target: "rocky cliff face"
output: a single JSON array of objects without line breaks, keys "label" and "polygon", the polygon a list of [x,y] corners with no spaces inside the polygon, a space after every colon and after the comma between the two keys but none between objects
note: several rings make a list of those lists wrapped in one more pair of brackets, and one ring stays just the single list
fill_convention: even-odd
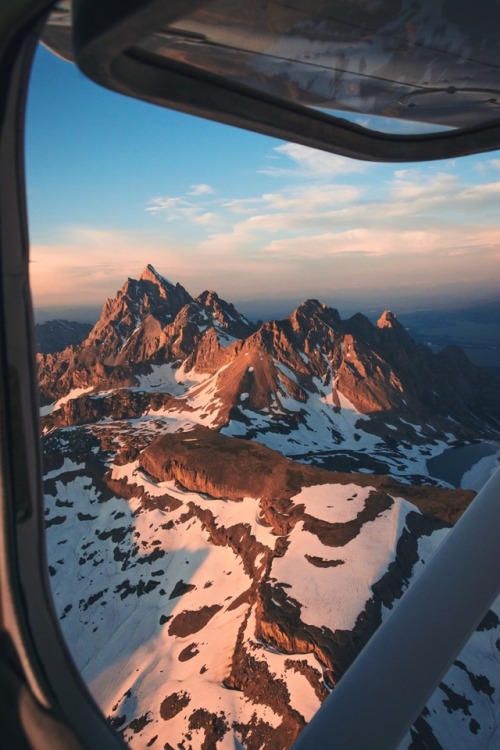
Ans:
[{"label": "rocky cliff face", "polygon": [[180,284],[173,284],[158,274],[152,266],[147,265],[139,280],[128,279],[115,298],[106,300],[99,320],[84,344],[84,349],[97,349],[95,353],[104,364],[120,364],[124,362],[132,362],[154,357],[163,342],[160,334],[164,327],[173,321],[183,306],[192,301],[191,297]]},{"label": "rocky cliff face", "polygon": [[122,375],[119,369],[111,376],[111,368],[126,367],[131,372],[131,364],[147,361],[162,361],[162,356],[167,342],[163,330],[177,315],[183,306],[191,302],[192,298],[180,284],[174,285],[157,273],[153,267],[148,265],[144,270],[139,280],[128,279],[114,298],[105,301],[100,318],[87,337],[80,345],[69,347],[61,353],[38,357],[40,391],[45,401],[57,399],[76,388],[104,385],[109,377],[117,384]]},{"label": "rocky cliff face", "polygon": [[38,356],[39,382],[44,403],[61,398],[73,389],[94,386],[103,389],[110,378],[116,385],[123,377],[123,368],[127,369],[127,382],[144,363],[153,365],[168,362],[180,363],[190,357],[189,370],[196,365],[200,371],[213,371],[223,363],[225,348],[236,340],[253,332],[253,325],[237,312],[233,306],[220,299],[215,292],[204,292],[195,301],[180,284],[173,285],[148,264],[138,280],[128,279],[113,299],[106,300],[99,320],[82,343],[55,354]]}]

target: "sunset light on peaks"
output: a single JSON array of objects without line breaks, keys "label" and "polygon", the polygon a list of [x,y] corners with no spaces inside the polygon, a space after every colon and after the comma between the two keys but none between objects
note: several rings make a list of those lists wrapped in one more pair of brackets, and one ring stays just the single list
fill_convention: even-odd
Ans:
[{"label": "sunset light on peaks", "polygon": [[[495,531],[500,523],[500,149],[498,74],[500,4],[480,0],[478,9],[445,0],[279,2],[186,1],[15,0],[19,29],[0,24],[0,85],[6,102],[0,120],[2,372],[0,438],[7,449],[0,453],[2,620],[16,747],[49,746],[53,735],[64,747],[208,750],[314,750],[334,743],[336,750],[398,749],[488,750],[499,730],[500,568]],[[30,700],[26,713],[16,697],[20,690]]]}]

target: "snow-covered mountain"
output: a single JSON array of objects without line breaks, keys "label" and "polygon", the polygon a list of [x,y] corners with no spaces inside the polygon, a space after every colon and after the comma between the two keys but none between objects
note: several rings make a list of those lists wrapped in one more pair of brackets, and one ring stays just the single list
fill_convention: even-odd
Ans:
[{"label": "snow-covered mountain", "polygon": [[266,322],[256,330],[234,307],[208,291],[194,299],[178,284],[174,286],[148,265],[138,281],[129,279],[114,299],[106,301],[99,321],[82,344],[55,354],[39,355],[39,374],[44,413],[44,430],[110,418],[136,418],[149,414],[183,415],[193,423],[205,425],[229,435],[253,439],[298,460],[331,469],[394,474],[412,482],[429,481],[428,459],[454,443],[498,437],[500,433],[499,380],[471,364],[460,348],[449,347],[436,356],[427,347],[415,343],[390,311],[383,314],[375,326],[361,313],[343,321],[337,311],[312,299],[301,304],[286,320]]},{"label": "snow-covered mountain", "polygon": [[[104,423],[54,431],[46,439],[46,519],[51,581],[62,627],[83,675],[106,715],[135,749],[151,746],[197,748],[288,748],[368,638],[393,607],[448,531],[446,522],[427,515],[428,504],[463,507],[470,497],[452,490],[424,487],[413,488],[366,475],[339,475],[293,462],[256,443],[232,439],[202,428],[159,435],[137,432],[131,424]],[[443,682],[423,716],[401,748],[424,747],[431,736],[434,748],[487,748],[497,722],[499,610],[491,611]]]},{"label": "snow-covered mountain", "polygon": [[[204,748],[287,749],[367,640],[393,608],[475,493],[441,486],[429,474],[428,459],[455,443],[498,437],[498,382],[470,365],[463,354],[452,349],[437,357],[413,342],[391,313],[385,313],[375,326],[360,314],[344,322],[336,311],[311,299],[285,319],[255,327],[212,291],[194,298],[147,266],[139,281],[129,280],[113,300],[107,300],[100,319],[85,341],[58,354],[39,357],[44,439],[46,519],[50,577],[61,624],[77,664],[106,715],[133,748]],[[498,719],[500,608],[495,604],[404,741],[400,749],[484,750],[495,746]]]},{"label": "snow-covered mountain", "polygon": [[78,346],[70,347],[57,354],[39,355],[38,360],[40,389],[44,402],[66,396],[73,389],[128,385],[137,382],[134,375],[150,371],[155,364],[178,363],[198,352],[211,350],[212,361],[218,350],[222,353],[229,344],[252,332],[254,327],[229,304],[220,299],[214,292],[205,292],[194,300],[180,284],[173,284],[148,265],[144,270],[139,280],[128,279],[113,299],[106,300],[100,318],[84,341]]}]

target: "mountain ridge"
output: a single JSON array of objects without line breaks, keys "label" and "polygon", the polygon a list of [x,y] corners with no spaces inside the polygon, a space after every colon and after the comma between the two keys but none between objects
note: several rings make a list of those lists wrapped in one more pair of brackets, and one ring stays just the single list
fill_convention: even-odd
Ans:
[{"label": "mountain ridge", "polygon": [[[364,461],[361,446],[373,447],[375,438],[381,438],[387,447],[380,450],[379,473],[390,473],[383,453],[407,451],[410,442],[432,452],[435,443],[500,437],[499,381],[471,364],[459,348],[448,347],[436,355],[423,345],[415,343],[392,311],[385,311],[374,325],[360,312],[343,321],[338,311],[312,298],[301,303],[286,319],[265,322],[257,328],[213,291],[204,291],[195,299],[180,285],[169,282],[148,264],[138,280],[128,279],[116,295],[105,302],[100,319],[83,342],[56,354],[37,355],[42,404],[47,405],[44,430],[76,421],[81,424],[110,411],[106,406],[92,408],[89,400],[106,399],[105,393],[121,388],[150,394],[156,404],[158,390],[170,391],[199,422],[229,434],[261,440],[272,448],[277,434],[290,433],[287,455],[301,455],[321,466],[320,454],[332,448],[348,450],[341,459],[355,467],[355,459]],[[132,395],[127,396],[131,415],[140,416]],[[162,368],[168,376],[162,386],[158,374]],[[135,396],[147,411],[146,397]],[[376,464],[374,455],[366,465],[373,470]],[[153,390],[148,386],[152,378],[159,382]]]},{"label": "mountain ridge", "polygon": [[58,318],[35,324],[35,336],[36,350],[43,354],[54,353],[62,350],[68,346],[81,343],[87,336],[92,328],[91,324],[62,318]]}]

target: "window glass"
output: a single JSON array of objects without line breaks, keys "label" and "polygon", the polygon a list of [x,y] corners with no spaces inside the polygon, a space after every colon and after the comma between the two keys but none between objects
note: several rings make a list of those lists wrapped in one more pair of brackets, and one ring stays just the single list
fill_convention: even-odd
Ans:
[{"label": "window glass", "polygon": [[[389,166],[351,161],[152,107],[99,89],[71,66],[40,48],[35,62],[28,110],[27,161],[31,246],[31,280],[36,314],[48,564],[56,611],[74,659],[105,715],[132,747],[203,747],[287,748],[333,688],[358,651],[388,614],[499,462],[500,327],[498,198],[500,191],[500,159],[497,153],[431,164]],[[494,605],[401,747],[485,748],[492,731],[498,680],[499,608]]]}]

